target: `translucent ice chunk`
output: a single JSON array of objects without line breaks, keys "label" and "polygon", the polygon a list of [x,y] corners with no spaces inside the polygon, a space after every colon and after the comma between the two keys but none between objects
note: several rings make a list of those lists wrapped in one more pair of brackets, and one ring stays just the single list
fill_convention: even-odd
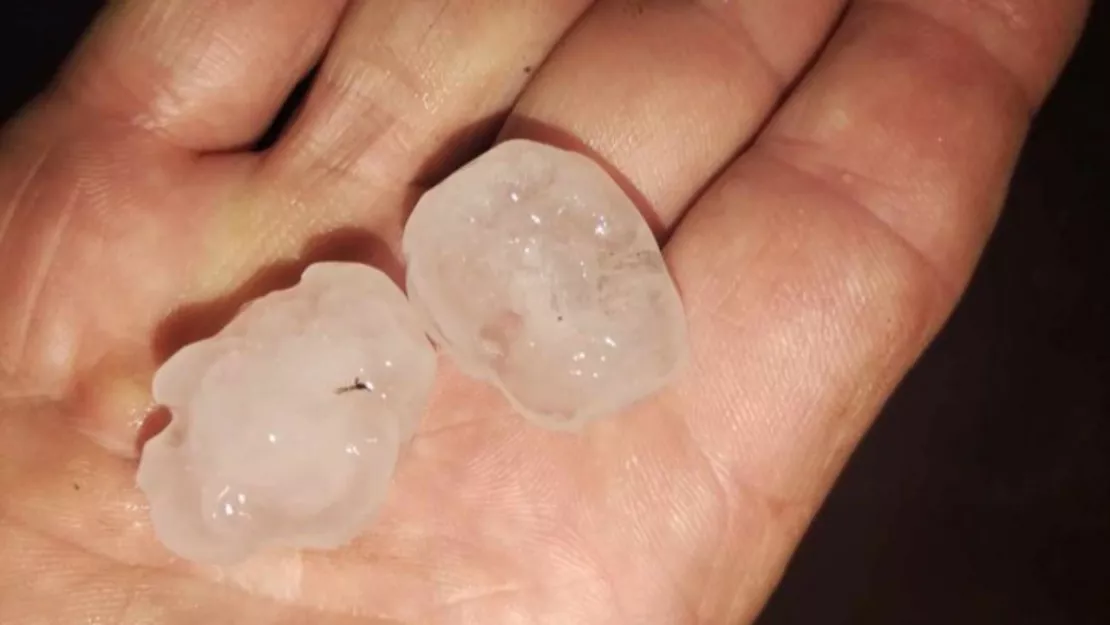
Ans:
[{"label": "translucent ice chunk", "polygon": [[424,313],[433,337],[466,373],[496,383],[523,415],[546,427],[565,429],[618,411],[665,386],[686,357],[685,313],[654,236],[631,200],[601,167],[585,156],[530,141],[516,140],[500,144],[423,195],[406,225],[402,247],[408,265],[407,286],[409,298]]},{"label": "translucent ice chunk", "polygon": [[435,353],[402,292],[382,273],[368,266],[346,263],[324,263],[308,267],[297,286],[270,294],[248,305],[215,337],[187,346],[167,361],[154,377],[154,398],[172,411],[172,423],[144,446],[137,482],[150,501],[153,524],[160,541],[180,556],[203,563],[230,564],[270,545],[323,549],[341,546],[358,534],[384,500],[401,442],[413,432],[427,402],[435,371]]}]

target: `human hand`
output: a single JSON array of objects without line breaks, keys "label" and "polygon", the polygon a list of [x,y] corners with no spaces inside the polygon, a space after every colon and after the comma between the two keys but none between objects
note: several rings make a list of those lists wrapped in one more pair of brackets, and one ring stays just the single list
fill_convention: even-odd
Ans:
[{"label": "human hand", "polygon": [[[0,159],[0,622],[120,623],[739,623],[754,618],[847,456],[897,382],[942,323],[960,294],[991,228],[1028,123],[1071,48],[1087,7],[1081,0],[857,0],[838,23],[845,1],[613,2],[522,0],[513,3],[305,0],[251,2],[119,0],[105,14],[52,90],[6,129]],[[495,392],[444,367],[433,405],[400,465],[387,509],[353,546],[334,553],[272,554],[231,570],[177,562],[154,540],[134,477],[152,371],[173,349],[217,329],[243,300],[293,280],[304,263],[326,259],[365,260],[397,274],[396,245],[406,210],[425,185],[464,160],[493,133],[537,139],[583,150],[603,162],[634,196],[659,232],[688,311],[694,361],[679,384],[626,415],[595,424],[580,438],[543,432],[515,417]],[[306,105],[275,146],[260,154],[245,150],[268,125],[290,88],[316,60],[335,33]]]}]

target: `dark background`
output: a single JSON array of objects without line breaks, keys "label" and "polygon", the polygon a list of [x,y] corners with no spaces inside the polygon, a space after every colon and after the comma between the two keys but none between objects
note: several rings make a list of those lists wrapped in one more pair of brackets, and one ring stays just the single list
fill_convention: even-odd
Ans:
[{"label": "dark background", "polygon": [[[815,624],[1073,625],[1110,624],[1110,84],[1110,3],[1098,3],[1076,56],[1036,122],[1013,184],[1007,208],[969,291],[948,326],[901,387],[850,463],[809,533],[758,625]],[[101,3],[93,0],[5,0],[0,7],[0,119],[5,119],[44,86]]]}]

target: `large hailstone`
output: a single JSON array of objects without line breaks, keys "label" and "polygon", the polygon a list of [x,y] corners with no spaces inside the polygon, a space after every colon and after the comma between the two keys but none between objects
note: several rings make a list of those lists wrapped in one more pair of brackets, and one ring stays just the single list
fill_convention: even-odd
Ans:
[{"label": "large hailstone", "polygon": [[311,265],[294,288],[272,293],[250,304],[217,336],[185,347],[163,365],[154,378],[154,400],[172,410],[171,424],[144,446],[137,481],[149,500],[155,533],[166,546],[180,556],[202,563],[231,564],[266,546],[327,549],[341,546],[358,534],[384,499],[402,441],[412,434],[428,399],[435,372],[435,353],[401,291],[381,271],[348,262]]},{"label": "large hailstone", "polygon": [[465,373],[495,383],[524,416],[547,427],[567,430],[622,409],[667,385],[684,358],[686,347],[685,313],[655,238],[634,204],[602,168],[585,156],[529,141],[515,140],[502,143],[446,179],[421,197],[406,226],[403,241],[409,299],[424,313],[432,336]]}]

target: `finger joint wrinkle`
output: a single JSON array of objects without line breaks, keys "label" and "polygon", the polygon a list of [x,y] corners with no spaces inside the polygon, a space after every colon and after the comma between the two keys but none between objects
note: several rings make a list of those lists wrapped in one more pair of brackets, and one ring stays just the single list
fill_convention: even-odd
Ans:
[{"label": "finger joint wrinkle", "polygon": [[[962,27],[939,15],[939,11],[930,4],[903,0],[875,0],[869,5],[872,10],[887,13],[889,19],[909,20],[940,35],[949,39],[958,50],[970,59],[980,61],[994,77],[1002,81],[1004,89],[1011,91],[1014,97],[1019,100],[1027,118],[1031,119],[1040,103],[1042,90],[1035,81],[1026,78],[1020,70],[1004,59],[995,47],[988,44],[984,37],[973,33],[974,26]],[[997,20],[1008,33],[1008,37],[1023,40],[1031,39],[1030,34],[1008,12],[1000,15],[997,7],[984,12],[995,15]],[[992,6],[999,3],[975,0],[975,5]]]},{"label": "finger joint wrinkle", "polygon": [[[775,143],[764,142],[761,146],[760,155],[776,166],[791,174],[799,177],[840,200],[850,209],[865,217],[871,226],[898,249],[907,254],[915,266],[911,274],[915,280],[924,281],[923,288],[937,288],[945,301],[955,301],[962,291],[961,281],[948,276],[941,266],[899,229],[881,217],[879,213],[868,205],[852,187],[859,183],[884,186],[883,181],[871,180],[857,172],[834,167],[807,165],[799,159],[783,156]],[[788,142],[789,140],[774,139],[775,142]],[[846,184],[845,179],[854,181]]]},{"label": "finger joint wrinkle", "polygon": [[729,40],[733,42],[738,49],[740,58],[750,59],[773,86],[776,93],[784,92],[793,81],[790,71],[772,60],[765,47],[759,41],[753,32],[746,18],[742,15],[738,7],[744,4],[712,2],[705,0],[698,0],[697,5],[712,25],[727,29]]}]

